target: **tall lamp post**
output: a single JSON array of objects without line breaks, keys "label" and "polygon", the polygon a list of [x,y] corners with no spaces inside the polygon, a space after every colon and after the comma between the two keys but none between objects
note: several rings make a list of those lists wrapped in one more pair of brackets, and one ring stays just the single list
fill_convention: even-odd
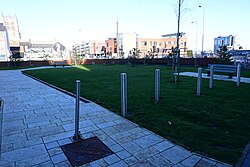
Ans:
[{"label": "tall lamp post", "polygon": [[195,23],[196,30],[195,39],[195,67],[197,64],[197,34],[198,26],[197,21],[194,21],[190,23]]},{"label": "tall lamp post", "polygon": [[203,6],[199,5],[199,7],[203,9],[203,24],[202,37],[202,51],[201,54],[203,58],[204,52],[204,24],[205,12],[205,8]]}]

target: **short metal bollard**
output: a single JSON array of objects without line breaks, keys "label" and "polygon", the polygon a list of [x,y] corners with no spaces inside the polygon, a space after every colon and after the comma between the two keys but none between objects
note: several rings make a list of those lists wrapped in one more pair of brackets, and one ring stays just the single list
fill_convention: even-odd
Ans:
[{"label": "short metal bollard", "polygon": [[2,129],[3,125],[2,127],[3,121],[3,110],[4,102],[2,98],[0,96],[0,161],[1,159],[2,142],[2,136],[3,138],[2,133]]},{"label": "short metal bollard", "polygon": [[126,73],[121,73],[121,115],[124,117],[126,117],[127,111],[127,78]]},{"label": "short metal bollard", "polygon": [[198,72],[197,85],[197,96],[200,96],[201,94],[201,89],[202,75],[202,68],[198,68]]},{"label": "short metal bollard", "polygon": [[237,66],[237,86],[240,86],[240,79],[241,67],[240,62]]},{"label": "short metal bollard", "polygon": [[210,67],[210,75],[209,88],[212,89],[213,85],[213,81],[214,71],[214,67],[212,64]]},{"label": "short metal bollard", "polygon": [[76,103],[75,108],[75,133],[73,137],[74,140],[76,141],[80,139],[81,137],[80,138],[79,123],[79,117],[80,101],[80,80],[77,80],[76,83],[76,100],[75,105]]},{"label": "short metal bollard", "polygon": [[160,98],[160,71],[161,70],[157,69],[155,71],[155,101],[158,102]]}]

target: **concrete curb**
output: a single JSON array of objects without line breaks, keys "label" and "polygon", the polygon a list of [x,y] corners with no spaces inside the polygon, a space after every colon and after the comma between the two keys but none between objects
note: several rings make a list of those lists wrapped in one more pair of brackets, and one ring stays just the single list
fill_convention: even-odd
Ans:
[{"label": "concrete curb", "polygon": [[250,155],[250,141],[246,146],[242,154],[242,155],[239,160],[235,166],[238,167],[242,167],[242,165],[243,165],[246,158],[249,153]]}]

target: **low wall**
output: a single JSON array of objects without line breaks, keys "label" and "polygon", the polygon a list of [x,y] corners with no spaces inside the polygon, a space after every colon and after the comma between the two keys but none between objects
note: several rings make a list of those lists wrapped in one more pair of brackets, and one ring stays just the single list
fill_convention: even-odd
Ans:
[{"label": "low wall", "polygon": [[[136,61],[136,64],[147,64],[152,65],[150,64],[167,65],[171,65],[172,63],[172,59],[168,58],[164,58],[160,59],[138,59],[134,60],[122,59],[84,59],[79,63],[82,64],[128,64],[134,62],[132,61]],[[198,58],[195,60],[195,58],[181,58],[180,61],[180,65],[195,65],[195,61],[196,61],[198,62],[196,64],[199,66],[207,66],[208,64],[212,64],[217,62],[217,59],[215,58]],[[21,61],[16,63],[17,66],[43,66],[52,65],[55,63],[52,61]],[[10,62],[0,62],[0,67],[5,67],[12,66],[15,65]],[[70,60],[66,60],[64,64],[71,65],[72,62]]]},{"label": "low wall", "polygon": [[[195,60],[196,59],[194,58],[181,58],[180,60],[180,64],[183,65],[195,65],[195,62],[196,61],[198,66],[206,66],[209,64],[213,64],[217,62],[217,59],[215,58],[198,58]],[[128,64],[135,60],[121,59],[85,59],[80,63],[83,64]],[[172,59],[168,58],[164,58],[162,59],[136,59],[136,64],[152,64],[167,65],[171,65],[172,63]]]}]

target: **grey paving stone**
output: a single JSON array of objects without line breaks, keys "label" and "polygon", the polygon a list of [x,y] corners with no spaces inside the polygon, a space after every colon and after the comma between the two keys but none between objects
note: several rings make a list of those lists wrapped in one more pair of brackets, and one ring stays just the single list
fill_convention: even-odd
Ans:
[{"label": "grey paving stone", "polygon": [[60,133],[66,131],[60,126],[54,126],[54,127],[39,129],[35,131],[32,131],[26,132],[26,134],[29,140],[30,139],[42,137],[45,137],[46,136]]},{"label": "grey paving stone", "polygon": [[131,156],[132,157],[125,158],[124,161],[130,166],[139,162],[135,157]]},{"label": "grey paving stone", "polygon": [[130,166],[132,167],[154,167],[154,165],[153,165],[149,162],[147,160],[143,160],[141,161],[140,161],[137,163],[133,165]]},{"label": "grey paving stone", "polygon": [[[95,125],[94,124],[92,121],[88,120],[83,120],[85,121],[80,121],[79,126],[79,128],[84,128],[87,127]],[[66,131],[74,130],[75,128],[75,123],[70,124],[64,125],[63,126],[63,127],[65,130]]]},{"label": "grey paving stone", "polygon": [[155,155],[159,153],[159,151],[152,147],[148,147],[150,148],[143,149],[138,151],[133,154],[134,156],[135,157],[140,160],[144,160]]},{"label": "grey paving stone", "polygon": [[17,141],[17,139],[21,141],[26,141],[27,139],[25,133],[18,133],[20,134],[16,134],[5,136],[7,135],[3,136],[2,141],[3,146],[4,144],[8,144],[13,143]]},{"label": "grey paving stone", "polygon": [[[228,164],[222,163],[217,163],[215,167],[233,167],[233,166]],[[242,165],[242,167],[246,167],[244,166]],[[249,162],[248,164],[250,164]]]},{"label": "grey paving stone", "polygon": [[174,165],[169,161],[163,157],[159,154],[158,154],[156,155],[155,155],[147,159],[148,161],[149,162],[155,166],[160,167],[170,167]]},{"label": "grey paving stone", "polygon": [[161,152],[170,148],[174,146],[175,145],[170,142],[165,140],[166,141],[163,141],[152,146],[154,147],[154,148]]},{"label": "grey paving stone", "polygon": [[30,124],[44,122],[52,120],[55,120],[56,119],[54,115],[45,116],[41,116],[37,115],[31,118],[24,119],[24,123],[26,124]]},{"label": "grey paving stone", "polygon": [[83,127],[85,128],[80,128],[81,133],[87,133],[99,130],[99,128],[98,127],[94,125],[95,126]]},{"label": "grey paving stone", "polygon": [[175,146],[171,148],[162,152],[161,155],[165,158],[172,162],[174,164],[176,164],[192,155],[190,152],[184,149],[177,146]]},{"label": "grey paving stone", "polygon": [[119,133],[119,131],[112,127],[106,127],[108,128],[103,128],[102,131],[103,131],[108,135],[114,135],[118,133]]},{"label": "grey paving stone", "polygon": [[62,149],[58,146],[59,147],[54,147],[50,149],[48,149],[48,152],[50,156],[54,156],[60,154],[64,153],[63,152]]},{"label": "grey paving stone", "polygon": [[120,144],[124,144],[130,142],[134,141],[133,140],[132,138],[128,137],[123,137],[125,138],[116,139],[116,142]]},{"label": "grey paving stone", "polygon": [[57,119],[64,118],[68,118],[70,117],[66,114],[64,113],[60,113],[58,114],[54,114],[54,115]]},{"label": "grey paving stone", "polygon": [[141,138],[134,140],[134,142],[138,144],[140,146],[144,148],[146,148],[153,145],[163,141],[163,139],[155,135],[151,134],[146,136],[145,136]]},{"label": "grey paving stone", "polygon": [[1,167],[16,167],[15,163],[13,162],[14,163],[10,163],[1,165]]},{"label": "grey paving stone", "polygon": [[94,161],[90,163],[91,167],[107,167],[108,165],[108,163],[102,159],[101,159]]},{"label": "grey paving stone", "polygon": [[110,167],[128,167],[128,166],[124,161],[120,161],[118,162],[117,162],[109,166]]},{"label": "grey paving stone", "polygon": [[1,153],[8,152],[14,150],[14,144],[12,143],[8,143],[10,144],[5,144],[1,146]]},{"label": "grey paving stone", "polygon": [[114,153],[116,153],[124,149],[124,148],[119,145],[120,144],[116,144],[109,147]]},{"label": "grey paving stone", "polygon": [[51,159],[54,164],[56,164],[67,160],[67,158],[64,153],[62,153],[57,155],[51,156]]},{"label": "grey paving stone", "polygon": [[2,129],[4,134],[6,131],[14,131],[22,129],[27,127],[28,126],[24,124],[23,120],[16,120],[18,121],[4,122],[3,121]]},{"label": "grey paving stone", "polygon": [[125,150],[123,150],[121,151],[116,153],[116,154],[119,158],[123,159],[127,158],[131,156],[131,154]]},{"label": "grey paving stone", "polygon": [[208,158],[203,157],[201,161],[204,161],[210,164],[215,165],[216,165],[217,161],[211,158],[206,157]]},{"label": "grey paving stone", "polygon": [[103,140],[102,141],[105,145],[109,147],[113,145],[114,145],[118,144],[113,140],[110,138],[108,137]]},{"label": "grey paving stone", "polygon": [[37,165],[43,163],[47,161],[50,161],[50,158],[48,154],[46,154],[48,153],[32,157],[24,160],[18,161],[16,163],[16,167],[20,167],[27,166]]},{"label": "grey paving stone", "polygon": [[141,147],[134,142],[128,142],[124,144],[122,144],[120,145],[128,151],[128,152],[133,153],[137,152],[143,149],[141,148],[143,147]]},{"label": "grey paving stone", "polygon": [[49,160],[49,161],[41,163],[36,165],[32,165],[32,167],[50,167],[54,166],[51,160]]},{"label": "grey paving stone", "polygon": [[52,123],[49,121],[45,121],[43,122],[39,122],[27,124],[28,128],[30,128],[38,126],[47,125]]},{"label": "grey paving stone", "polygon": [[29,158],[43,154],[46,154],[47,152],[44,145],[42,144],[38,144],[40,145],[37,145],[16,150],[15,150],[1,154],[3,155],[1,156],[3,161],[6,161],[11,162],[18,161]]},{"label": "grey paving stone", "polygon": [[54,142],[46,143],[45,145],[47,149],[51,149],[52,148],[60,146],[59,145],[55,140]]},{"label": "grey paving stone", "polygon": [[71,143],[72,143],[72,142],[71,138],[66,138],[64,139],[58,140],[58,143],[60,146],[65,145]]},{"label": "grey paving stone", "polygon": [[55,164],[55,167],[71,167],[71,165],[68,161],[65,161]]},{"label": "grey paving stone", "polygon": [[13,143],[14,147],[14,149],[19,149],[32,146],[36,145],[43,144],[43,142],[41,138],[35,138],[37,139],[33,139],[22,141],[18,140],[18,142]]},{"label": "grey paving stone", "polygon": [[98,127],[102,129],[105,128],[110,127],[116,125],[114,122],[104,122],[106,123],[98,124],[97,125]]},{"label": "grey paving stone", "polygon": [[189,157],[180,163],[184,166],[195,166],[201,159],[201,157],[196,155],[193,155]]},{"label": "grey paving stone", "polygon": [[207,161],[201,160],[194,166],[197,167],[214,167],[215,165]]},{"label": "grey paving stone", "polygon": [[123,132],[115,133],[116,134],[109,136],[113,139],[116,140],[130,136],[132,136],[130,135],[132,134],[127,131]]},{"label": "grey paving stone", "polygon": [[91,132],[96,135],[99,139],[104,140],[107,138],[109,138],[109,136],[107,134],[100,130],[96,130],[98,131]]},{"label": "grey paving stone", "polygon": [[117,162],[121,160],[117,155],[113,154],[109,156],[104,158],[104,159],[109,165]]},{"label": "grey paving stone", "polygon": [[114,126],[113,127],[119,131],[122,132],[127,131],[133,129],[139,125],[134,124],[130,122],[123,122],[125,123],[118,124]]},{"label": "grey paving stone", "polygon": [[91,120],[96,124],[102,124],[106,122],[106,121],[101,118],[95,118]]}]

